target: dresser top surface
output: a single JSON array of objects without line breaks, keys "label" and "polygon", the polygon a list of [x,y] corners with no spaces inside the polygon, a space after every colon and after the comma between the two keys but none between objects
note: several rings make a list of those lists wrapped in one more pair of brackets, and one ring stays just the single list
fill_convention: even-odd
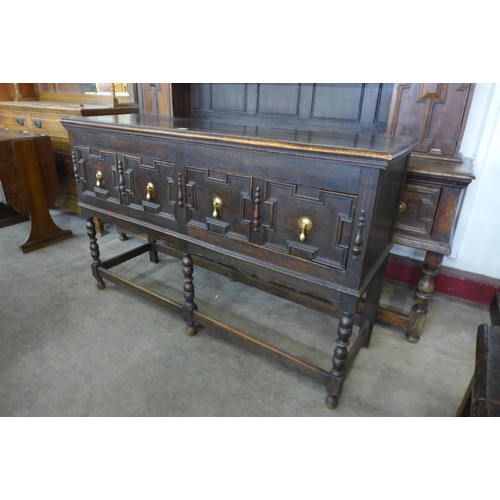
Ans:
[{"label": "dresser top surface", "polygon": [[189,141],[215,141],[224,143],[265,147],[316,153],[341,155],[389,161],[412,150],[419,140],[413,138],[369,133],[355,133],[347,131],[315,131],[300,129],[291,129],[249,125],[248,126],[216,121],[180,118],[169,118],[155,115],[133,114],[92,117],[70,117],[62,119],[62,124],[67,128],[75,127],[93,128],[126,132],[145,133],[152,136],[163,136],[174,137]]}]

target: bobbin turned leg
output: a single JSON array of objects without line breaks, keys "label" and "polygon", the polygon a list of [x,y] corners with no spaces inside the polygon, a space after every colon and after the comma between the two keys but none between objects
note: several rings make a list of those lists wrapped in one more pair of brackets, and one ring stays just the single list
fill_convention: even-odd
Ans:
[{"label": "bobbin turned leg", "polygon": [[428,304],[435,289],[435,279],[438,274],[444,255],[429,251],[426,254],[421,275],[416,294],[417,302],[413,307],[408,317],[406,326],[407,330],[405,336],[406,340],[412,343],[417,343],[422,333],[428,310]]},{"label": "bobbin turned leg", "polygon": [[197,329],[192,317],[192,312],[198,308],[194,301],[195,292],[194,294],[193,273],[193,261],[190,254],[183,253],[182,264],[182,269],[184,277],[184,294],[185,302],[183,306],[183,316],[187,324],[186,332],[188,336],[192,336],[196,335]]},{"label": "bobbin turned leg", "polygon": [[352,334],[354,313],[348,312],[343,312],[339,320],[338,331],[337,345],[334,351],[333,360],[333,367],[330,372],[330,376],[327,382],[326,387],[328,394],[325,401],[326,406],[331,409],[335,409],[339,403],[339,398],[346,372],[346,365],[348,352],[349,340]]},{"label": "bobbin turned leg", "polygon": [[97,287],[100,291],[105,288],[105,284],[101,277],[98,275],[98,271],[97,267],[101,264],[99,248],[97,241],[96,234],[96,229],[93,217],[86,217],[86,224],[87,234],[90,240],[90,251],[92,259],[92,272],[97,281]]}]

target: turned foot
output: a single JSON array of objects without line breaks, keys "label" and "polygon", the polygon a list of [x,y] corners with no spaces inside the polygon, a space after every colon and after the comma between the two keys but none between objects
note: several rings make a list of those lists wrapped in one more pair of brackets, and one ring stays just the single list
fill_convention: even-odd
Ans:
[{"label": "turned foot", "polygon": [[196,335],[197,333],[197,327],[194,325],[196,324],[188,324],[186,328],[186,334],[191,337]]},{"label": "turned foot", "polygon": [[326,407],[332,410],[337,408],[339,403],[339,399],[338,396],[327,395],[325,402]]},{"label": "turned foot", "polygon": [[103,280],[99,278],[98,278],[96,286],[98,290],[102,290],[105,289],[105,284]]}]

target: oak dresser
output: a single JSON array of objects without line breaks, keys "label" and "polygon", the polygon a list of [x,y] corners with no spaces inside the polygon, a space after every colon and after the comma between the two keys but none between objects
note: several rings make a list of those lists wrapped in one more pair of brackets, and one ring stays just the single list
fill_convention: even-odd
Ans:
[{"label": "oak dresser", "polygon": [[[418,141],[411,138],[368,133],[309,131],[238,125],[220,122],[137,114],[84,118],[66,118],[61,120],[69,135],[80,206],[90,239],[91,267],[99,289],[105,288],[105,280],[118,284],[183,316],[187,324],[187,335],[195,335],[201,325],[211,332],[230,338],[326,386],[326,404],[330,409],[337,406],[345,376],[361,347],[369,343],[395,227],[395,222],[410,154]],[[217,321],[198,309],[195,299],[195,263],[250,285],[335,315],[339,318],[336,345],[332,342],[333,364],[325,369]],[[147,252],[152,262],[158,262],[158,252],[180,256],[182,265],[184,303],[180,303],[136,285],[111,269],[117,265]],[[125,232],[147,235],[147,242],[131,251],[102,261],[93,221],[95,217],[115,224]]]}]

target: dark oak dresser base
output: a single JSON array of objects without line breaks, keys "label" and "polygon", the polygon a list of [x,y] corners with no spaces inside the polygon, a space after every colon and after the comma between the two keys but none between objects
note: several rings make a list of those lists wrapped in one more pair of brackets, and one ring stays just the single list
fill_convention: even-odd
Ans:
[{"label": "dark oak dresser base", "polygon": [[[327,392],[326,407],[337,408],[344,380],[361,347],[368,347],[380,297],[388,257],[391,249],[397,211],[411,150],[417,142],[413,139],[372,134],[330,133],[237,126],[218,122],[171,119],[148,115],[125,115],[113,117],[61,120],[69,133],[82,215],[86,218],[93,272],[98,289],[103,289],[107,280],[165,307],[185,318],[187,336],[196,335],[200,327],[230,339],[324,385]],[[199,309],[195,299],[195,264],[268,292],[339,317],[331,370],[326,370],[212,318]],[[180,257],[183,280],[184,303],[177,302],[122,277],[113,268],[140,255],[149,254],[150,262],[159,263],[158,252]],[[94,218],[115,224],[124,233],[146,235],[148,242],[124,254],[101,260]]]}]

